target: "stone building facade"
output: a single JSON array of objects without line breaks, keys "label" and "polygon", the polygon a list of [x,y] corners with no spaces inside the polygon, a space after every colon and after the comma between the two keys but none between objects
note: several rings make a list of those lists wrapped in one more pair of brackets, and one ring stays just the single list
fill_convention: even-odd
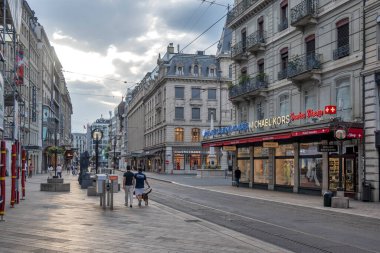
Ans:
[{"label": "stone building facade", "polygon": [[360,198],[361,188],[364,179],[363,147],[362,142],[364,121],[362,111],[362,79],[361,74],[363,63],[363,28],[362,24],[363,10],[362,1],[302,0],[253,0],[249,1],[236,1],[227,18],[227,26],[233,30],[233,44],[231,50],[231,56],[234,62],[232,70],[234,86],[230,89],[229,98],[237,108],[237,120],[234,126],[206,135],[204,146],[230,146],[236,149],[236,164],[242,171],[242,179],[249,187],[317,194],[330,190],[335,191],[342,188],[347,196]]}]

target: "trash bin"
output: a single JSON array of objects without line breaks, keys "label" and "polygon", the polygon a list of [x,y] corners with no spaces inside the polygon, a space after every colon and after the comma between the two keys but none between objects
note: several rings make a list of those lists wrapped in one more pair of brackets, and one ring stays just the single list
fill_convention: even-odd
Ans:
[{"label": "trash bin", "polygon": [[324,207],[331,207],[331,202],[333,195],[334,194],[330,191],[328,191],[323,194],[324,203]]},{"label": "trash bin", "polygon": [[369,183],[364,182],[363,184],[362,191],[362,201],[368,202],[371,201],[371,184]]}]

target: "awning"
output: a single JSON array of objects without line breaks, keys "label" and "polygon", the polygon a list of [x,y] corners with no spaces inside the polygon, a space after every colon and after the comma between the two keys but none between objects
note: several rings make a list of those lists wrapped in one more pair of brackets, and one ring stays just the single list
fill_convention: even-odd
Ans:
[{"label": "awning", "polygon": [[[329,134],[333,132],[333,130],[329,128],[320,128],[316,129],[313,129],[301,131],[296,131],[276,134],[255,136],[243,138],[239,138],[228,140],[219,141],[202,143],[202,147],[208,147],[215,146],[213,147],[222,146],[227,146],[239,144],[252,143],[266,141],[277,140],[290,139],[294,137],[298,137],[315,135],[324,134]],[[359,128],[348,128],[346,139],[361,139],[363,136],[363,129]]]}]

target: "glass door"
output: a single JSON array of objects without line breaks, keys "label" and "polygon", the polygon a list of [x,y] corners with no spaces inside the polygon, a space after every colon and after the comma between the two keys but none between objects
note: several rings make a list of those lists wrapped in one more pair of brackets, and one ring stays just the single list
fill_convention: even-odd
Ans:
[{"label": "glass door", "polygon": [[[354,157],[346,157],[342,158],[343,163],[342,174],[342,185],[344,189],[344,191],[349,192],[355,192],[356,186],[356,158]],[[336,190],[339,184],[339,158],[337,157],[330,157],[329,160],[329,189],[332,190]]]},{"label": "glass door", "polygon": [[344,182],[345,191],[355,192],[355,188],[356,182],[355,184],[356,178],[355,174],[356,172],[355,167],[356,161],[355,163],[355,158],[345,158],[344,161],[345,168],[344,173],[345,177],[343,178],[345,179]]}]

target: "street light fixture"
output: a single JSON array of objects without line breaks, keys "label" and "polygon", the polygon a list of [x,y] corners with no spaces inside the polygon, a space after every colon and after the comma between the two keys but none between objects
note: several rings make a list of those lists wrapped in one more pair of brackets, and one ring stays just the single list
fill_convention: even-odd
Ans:
[{"label": "street light fixture", "polygon": [[98,147],[99,139],[100,141],[103,137],[103,133],[101,129],[97,128],[93,130],[91,136],[92,134],[92,139],[95,140],[95,164],[96,162],[95,166],[96,174],[98,174]]}]

